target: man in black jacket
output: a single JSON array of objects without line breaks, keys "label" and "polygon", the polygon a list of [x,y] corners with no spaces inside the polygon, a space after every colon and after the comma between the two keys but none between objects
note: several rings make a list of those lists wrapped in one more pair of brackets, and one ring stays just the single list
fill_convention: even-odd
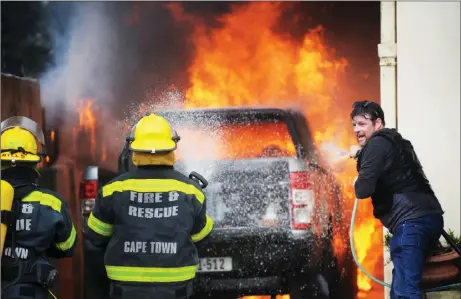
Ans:
[{"label": "man in black jacket", "polygon": [[370,101],[362,101],[354,103],[351,114],[354,130],[360,149],[351,151],[351,156],[357,160],[358,177],[354,184],[356,197],[360,199],[372,198],[374,214],[393,235],[390,244],[391,258],[394,264],[391,294],[391,299],[422,299],[423,295],[420,286],[425,259],[440,237],[443,229],[443,210],[428,181],[411,143],[405,139],[394,129],[385,128],[384,112],[378,104]]}]

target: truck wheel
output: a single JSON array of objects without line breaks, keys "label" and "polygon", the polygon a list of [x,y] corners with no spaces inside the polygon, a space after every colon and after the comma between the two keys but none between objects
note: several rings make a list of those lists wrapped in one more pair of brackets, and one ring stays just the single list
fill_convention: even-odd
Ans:
[{"label": "truck wheel", "polygon": [[290,290],[291,288],[290,297],[292,299],[330,299],[330,288],[328,283],[324,276],[320,274],[316,274],[309,277],[305,277],[293,279],[290,284]]},{"label": "truck wheel", "polygon": [[[333,267],[329,269],[329,280],[331,283],[331,291],[330,298],[353,299],[355,298],[357,292],[356,281],[356,269],[349,259],[346,259],[344,269],[339,269],[337,261],[334,257],[333,263]],[[344,270],[346,275],[341,275]]]},{"label": "truck wheel", "polygon": [[351,259],[349,267],[349,272],[351,273],[348,278],[343,278],[343,280],[340,286],[341,291],[352,295],[349,297],[345,297],[345,299],[355,299],[358,292],[357,279],[358,271],[357,273],[357,268],[354,261]]}]

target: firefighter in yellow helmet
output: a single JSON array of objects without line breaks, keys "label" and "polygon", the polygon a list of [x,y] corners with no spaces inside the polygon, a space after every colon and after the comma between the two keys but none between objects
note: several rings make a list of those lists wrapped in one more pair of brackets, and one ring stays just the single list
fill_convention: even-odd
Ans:
[{"label": "firefighter in yellow helmet", "polygon": [[[68,212],[66,204],[58,195],[51,191],[38,186],[37,181],[39,174],[36,168],[42,157],[45,144],[43,132],[33,120],[25,117],[15,116],[7,119],[1,123],[1,171],[2,187],[8,184],[12,186],[12,209],[3,210],[3,206],[8,206],[9,202],[4,204],[7,199],[3,197],[4,193],[2,189],[2,224],[7,225],[7,232],[1,259],[1,294],[3,299],[38,299],[47,298],[51,288],[57,277],[57,271],[48,263],[48,258],[60,258],[72,256],[76,241],[76,232]],[[8,183],[3,184],[3,180]]]},{"label": "firefighter in yellow helmet", "polygon": [[175,157],[174,151],[180,138],[165,119],[155,114],[149,114],[140,119],[127,139],[135,168],[117,177],[102,187],[96,199],[95,206],[89,217],[87,237],[97,247],[106,247],[105,256],[105,265],[108,277],[111,281],[110,297],[116,299],[149,298],[170,299],[189,298],[192,294],[192,282],[196,274],[199,260],[195,242],[202,240],[212,231],[213,221],[206,213],[206,199],[200,183],[182,174],[174,169]]}]

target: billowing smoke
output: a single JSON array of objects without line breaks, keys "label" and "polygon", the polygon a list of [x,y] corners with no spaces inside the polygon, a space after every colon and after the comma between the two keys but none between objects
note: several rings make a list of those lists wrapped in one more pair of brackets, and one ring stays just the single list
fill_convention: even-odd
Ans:
[{"label": "billowing smoke", "polygon": [[[78,112],[85,100],[91,100],[98,130],[95,137],[97,147],[106,146],[107,156],[116,157],[123,145],[124,131],[138,119],[142,111],[148,110],[153,111],[165,108],[173,109],[181,106],[184,101],[183,93],[189,86],[189,76],[188,69],[194,57],[195,49],[191,38],[193,27],[190,23],[176,21],[167,4],[159,2],[49,2],[48,6],[53,9],[55,35],[54,66],[40,78],[43,104],[46,108],[47,124],[54,127],[61,127],[61,140],[68,148],[70,143],[88,143],[91,136],[80,142],[75,137],[74,127],[79,125]],[[296,39],[304,34],[306,29],[321,23],[336,32],[335,27],[345,27],[334,24],[332,20],[337,19],[335,15],[330,16],[330,10],[323,14],[323,6],[308,4],[293,4],[293,10],[288,9],[283,23],[287,28],[281,25],[280,31],[290,31],[291,36]],[[222,26],[219,20],[219,16],[230,11],[231,5],[246,5],[243,3],[209,2],[180,3],[186,14],[199,18],[209,28]],[[335,43],[352,43],[348,31],[335,36]],[[363,53],[372,51],[364,47],[354,47],[354,55],[361,58]],[[298,17],[289,16],[292,10],[297,12]],[[346,55],[349,60],[355,65],[352,55]],[[341,52],[342,46],[333,45]]]},{"label": "billowing smoke", "polygon": [[[182,101],[183,97],[179,90],[186,81],[187,55],[183,50],[187,39],[183,28],[175,28],[173,20],[166,9],[154,3],[75,2],[77,3],[49,3],[54,19],[53,25],[54,41],[54,65],[40,78],[43,105],[46,109],[47,124],[60,129],[61,143],[66,148],[65,152],[73,158],[81,154],[82,150],[93,150],[104,146],[105,156],[116,157],[123,145],[124,136],[122,130],[139,118],[140,110],[156,110],[156,105],[171,106]],[[84,140],[76,136],[76,129],[85,126],[96,126],[97,132],[88,132]],[[91,100],[91,115],[85,115],[82,109]],[[79,147],[79,143],[92,143],[91,138],[95,144],[84,149]],[[92,162],[97,163],[98,157],[93,156]],[[71,143],[75,145],[73,151],[69,148]],[[86,118],[79,120],[79,114]],[[147,105],[143,109],[139,105]],[[87,118],[94,117],[94,121]]]},{"label": "billowing smoke", "polygon": [[104,2],[89,2],[73,7],[67,34],[55,37],[67,41],[67,45],[60,44],[62,53],[55,53],[55,66],[41,78],[41,86],[43,103],[51,117],[55,116],[52,110],[60,106],[67,112],[73,112],[78,101],[86,97],[94,98],[99,104],[106,104],[110,98],[110,94],[112,78],[111,74],[115,71],[114,65],[114,48],[117,44],[117,36],[113,34],[108,16],[104,10]]},{"label": "billowing smoke", "polygon": [[[69,18],[67,23],[57,22],[53,25],[62,27],[55,29],[54,67],[41,77],[41,85],[42,101],[46,111],[47,123],[56,127],[60,127],[60,141],[61,153],[74,158],[81,152],[82,147],[77,145],[83,141],[78,137],[76,129],[83,124],[77,111],[90,99],[93,106],[101,107],[110,106],[113,99],[111,95],[114,69],[114,49],[117,45],[117,35],[112,34],[111,21],[102,2],[91,2],[78,5],[55,6],[57,19],[62,11],[67,12]],[[93,130],[84,142],[94,143],[85,147],[92,150],[96,147],[95,140],[99,135]],[[94,116],[106,122],[111,114],[101,113]],[[87,157],[94,156],[94,153],[87,153]],[[85,116],[85,117],[90,119],[93,115]],[[94,122],[86,125],[93,126]],[[112,126],[106,126],[109,130]],[[92,128],[86,127],[87,131]]]},{"label": "billowing smoke", "polygon": [[[138,109],[140,103],[156,103],[171,104],[172,98],[178,98],[178,93],[183,91],[188,87],[189,79],[187,71],[194,54],[194,47],[190,38],[192,31],[190,24],[177,22],[173,17],[166,3],[146,2],[48,2],[53,20],[54,44],[54,66],[40,78],[43,98],[49,116],[52,120],[61,115],[59,108],[74,111],[75,99],[87,97],[95,100],[98,106],[102,106],[118,119],[123,119],[130,115],[133,109]],[[198,15],[211,25],[218,15],[229,10],[229,3],[183,3],[186,12]]]}]

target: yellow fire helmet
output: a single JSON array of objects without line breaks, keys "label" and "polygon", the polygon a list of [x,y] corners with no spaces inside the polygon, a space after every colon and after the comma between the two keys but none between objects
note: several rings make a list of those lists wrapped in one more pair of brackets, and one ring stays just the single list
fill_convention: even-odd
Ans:
[{"label": "yellow fire helmet", "polygon": [[157,153],[164,153],[174,151],[177,147],[177,143],[180,139],[180,138],[174,129],[170,125],[166,119],[153,113],[150,113],[141,118],[138,122],[132,129],[130,134],[127,139],[130,143],[130,150],[136,152],[145,152],[154,154]]},{"label": "yellow fire helmet", "polygon": [[29,118],[21,116],[15,116],[4,120],[1,124],[1,161],[8,161],[13,164],[16,162],[37,163],[41,161],[41,156],[47,155],[43,152],[39,152],[39,142],[43,151],[45,147],[45,140],[43,132],[36,122],[35,122]]}]

